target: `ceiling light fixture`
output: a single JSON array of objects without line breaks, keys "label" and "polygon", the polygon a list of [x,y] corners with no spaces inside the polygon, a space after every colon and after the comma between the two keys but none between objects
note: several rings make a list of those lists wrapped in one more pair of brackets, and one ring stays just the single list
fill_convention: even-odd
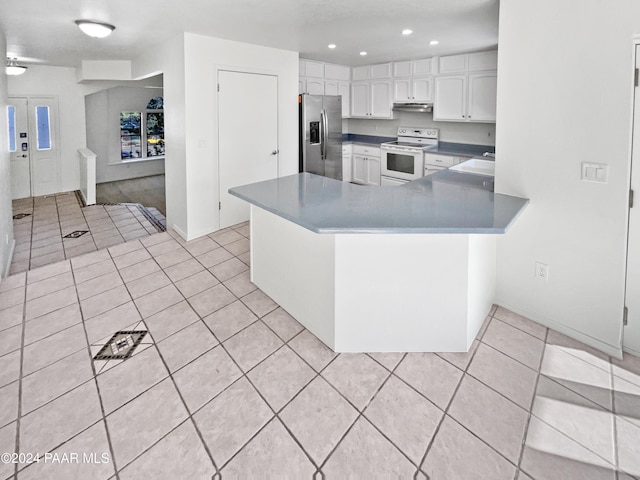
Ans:
[{"label": "ceiling light fixture", "polygon": [[102,38],[106,37],[112,33],[115,28],[115,26],[109,24],[98,22],[91,21],[87,20],[76,20],[75,23],[86,35],[97,38]]},{"label": "ceiling light fixture", "polygon": [[431,45],[438,45],[439,43],[439,41],[437,40],[433,40],[428,43]]},{"label": "ceiling light fixture", "polygon": [[330,49],[334,49],[336,48],[336,44],[329,44],[328,47]]},{"label": "ceiling light fixture", "polygon": [[362,56],[366,56],[367,54],[367,52],[365,51],[361,51],[360,54]]},{"label": "ceiling light fixture", "polygon": [[20,75],[26,72],[27,67],[23,66],[19,66],[17,63],[17,58],[7,58],[6,70],[6,74],[14,76]]},{"label": "ceiling light fixture", "polygon": [[409,35],[413,33],[414,32],[410,29],[405,29],[402,31],[402,35]]}]

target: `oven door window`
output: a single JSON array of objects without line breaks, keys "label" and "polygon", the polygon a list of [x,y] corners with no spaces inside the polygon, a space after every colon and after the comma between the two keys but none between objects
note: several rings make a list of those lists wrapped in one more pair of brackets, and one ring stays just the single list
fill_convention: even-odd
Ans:
[{"label": "oven door window", "polygon": [[386,157],[386,169],[390,171],[409,174],[414,176],[415,172],[415,159],[414,155],[400,154],[395,153],[387,152]]}]

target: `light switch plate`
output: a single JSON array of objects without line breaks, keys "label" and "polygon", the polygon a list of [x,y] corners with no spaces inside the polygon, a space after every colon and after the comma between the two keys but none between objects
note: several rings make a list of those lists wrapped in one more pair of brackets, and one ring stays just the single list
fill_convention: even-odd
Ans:
[{"label": "light switch plate", "polygon": [[607,183],[608,177],[608,171],[609,167],[607,164],[591,163],[583,162],[581,165],[581,180],[586,181],[601,183]]}]

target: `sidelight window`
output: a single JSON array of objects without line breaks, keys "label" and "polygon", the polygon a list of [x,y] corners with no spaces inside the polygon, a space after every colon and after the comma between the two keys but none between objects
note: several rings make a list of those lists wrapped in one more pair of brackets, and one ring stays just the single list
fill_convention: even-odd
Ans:
[{"label": "sidelight window", "polygon": [[50,110],[48,106],[36,106],[37,141],[36,142],[38,150],[50,150],[51,148],[50,114]]},{"label": "sidelight window", "polygon": [[9,105],[7,109],[8,115],[8,126],[9,148],[9,152],[16,152],[17,148],[16,131],[16,115],[15,106]]}]

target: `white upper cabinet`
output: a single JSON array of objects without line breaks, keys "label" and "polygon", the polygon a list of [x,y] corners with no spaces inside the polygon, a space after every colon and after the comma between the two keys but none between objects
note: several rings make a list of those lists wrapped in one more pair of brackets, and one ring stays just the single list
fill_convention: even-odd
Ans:
[{"label": "white upper cabinet", "polygon": [[496,122],[496,104],[497,82],[497,76],[495,72],[488,72],[486,73],[479,73],[469,74],[468,81],[469,85],[468,90],[468,103],[467,120],[473,122]]},{"label": "white upper cabinet", "polygon": [[392,63],[383,63],[385,64],[370,65],[370,71],[371,79],[391,78],[392,74]]},{"label": "white upper cabinet", "polygon": [[430,58],[428,59],[416,60],[412,61],[413,69],[413,75],[431,75],[435,73],[436,69],[435,58]]},{"label": "white upper cabinet", "polygon": [[433,77],[409,77],[407,78],[396,78],[393,83],[394,102],[433,102]]},{"label": "white upper cabinet", "polygon": [[439,57],[439,74],[461,73],[472,72],[487,70],[497,70],[497,51],[492,51],[465,54]]},{"label": "white upper cabinet", "polygon": [[324,80],[320,78],[312,78],[306,77],[306,93],[314,95],[325,95]]},{"label": "white upper cabinet", "polygon": [[403,61],[399,62],[393,62],[393,71],[394,77],[405,76],[409,76],[413,74],[412,61]]},{"label": "white upper cabinet", "polygon": [[305,60],[306,65],[305,66],[306,71],[305,72],[305,76],[309,77],[324,78],[325,74],[325,64],[320,62]]},{"label": "white upper cabinet", "polygon": [[360,66],[358,67],[353,67],[352,70],[352,80],[356,81],[361,80],[366,80],[370,79],[371,74],[370,73],[370,66]]},{"label": "white upper cabinet", "polygon": [[350,112],[349,108],[350,100],[350,85],[348,81],[326,80],[324,82],[324,95],[340,95],[342,98],[342,117],[348,117]]},{"label": "white upper cabinet", "polygon": [[481,52],[469,54],[468,68],[469,72],[481,71],[486,70],[497,70],[497,51],[490,51],[488,52]]},{"label": "white upper cabinet", "polygon": [[434,111],[433,116],[435,121],[452,121],[492,123],[496,121],[496,101],[497,79],[496,71],[490,72],[436,77],[435,86]]},{"label": "white upper cabinet", "polygon": [[324,69],[324,78],[332,80],[341,80],[348,81],[350,80],[351,70],[348,66],[329,64],[325,64]]},{"label": "white upper cabinet", "polygon": [[376,118],[392,118],[393,114],[391,107],[392,102],[391,99],[392,88],[390,80],[374,80],[362,82],[353,82],[351,86],[351,117]]},{"label": "white upper cabinet", "polygon": [[434,120],[443,120],[466,121],[467,75],[450,75],[437,77],[435,85],[434,112],[433,115]]},{"label": "white upper cabinet", "polygon": [[435,68],[433,67],[434,63],[434,59],[432,58],[426,59],[416,60],[396,62],[393,63],[393,73],[394,77],[402,77],[414,75],[419,76],[431,75],[434,74]]},{"label": "white upper cabinet", "polygon": [[459,55],[446,56],[440,57],[439,62],[439,73],[442,74],[466,72],[468,67],[468,54],[463,54]]}]

